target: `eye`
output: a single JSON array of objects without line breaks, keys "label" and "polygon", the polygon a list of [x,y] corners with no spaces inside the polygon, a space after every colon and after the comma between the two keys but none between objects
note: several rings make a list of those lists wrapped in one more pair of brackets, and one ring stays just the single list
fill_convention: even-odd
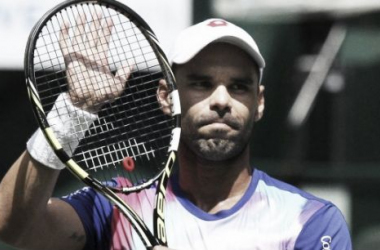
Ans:
[{"label": "eye", "polygon": [[234,83],[229,86],[229,88],[230,90],[236,93],[240,93],[249,91],[250,90],[250,86],[244,83]]},{"label": "eye", "polygon": [[203,80],[205,81],[193,81],[189,83],[190,86],[195,89],[201,89],[199,90],[210,89],[212,87],[212,83],[209,81]]}]

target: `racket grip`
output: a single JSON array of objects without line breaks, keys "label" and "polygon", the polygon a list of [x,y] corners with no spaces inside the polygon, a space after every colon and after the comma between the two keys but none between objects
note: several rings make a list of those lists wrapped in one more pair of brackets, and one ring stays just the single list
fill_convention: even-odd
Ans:
[{"label": "racket grip", "polygon": [[[51,129],[54,134],[66,153],[71,157],[75,149],[91,125],[98,117],[98,116],[78,108],[73,105],[67,93],[63,93],[59,95],[47,117],[48,123],[52,126],[44,129]],[[39,128],[27,142],[27,149],[29,153],[35,160],[48,167],[57,170],[65,169],[65,166],[56,155],[52,147],[48,142],[41,128]]]}]

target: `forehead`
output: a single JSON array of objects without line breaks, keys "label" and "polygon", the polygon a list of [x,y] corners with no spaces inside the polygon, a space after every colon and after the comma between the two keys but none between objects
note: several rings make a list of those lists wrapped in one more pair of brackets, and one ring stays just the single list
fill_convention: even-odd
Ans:
[{"label": "forehead", "polygon": [[188,62],[184,64],[179,65],[175,65],[174,69],[176,73],[184,74],[189,73],[204,73],[206,74],[211,71],[216,70],[223,72],[224,69],[233,69],[238,74],[243,74],[251,77],[255,79],[255,82],[258,82],[258,67],[254,60],[244,51],[238,47],[234,45],[226,43],[219,42],[217,43],[213,43],[207,46],[202,50],[193,58]]}]

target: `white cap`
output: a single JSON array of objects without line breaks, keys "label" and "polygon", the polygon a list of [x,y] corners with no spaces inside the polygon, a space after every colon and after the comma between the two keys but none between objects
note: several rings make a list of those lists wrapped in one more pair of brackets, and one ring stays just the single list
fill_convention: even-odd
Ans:
[{"label": "white cap", "polygon": [[189,27],[181,32],[177,38],[169,54],[169,59],[171,64],[183,64],[189,61],[204,48],[211,43],[216,42],[224,42],[232,44],[240,48],[249,54],[257,64],[259,68],[260,74],[259,78],[261,83],[262,73],[265,66],[265,62],[254,39],[243,29],[233,24],[222,19],[209,19],[195,25]]}]

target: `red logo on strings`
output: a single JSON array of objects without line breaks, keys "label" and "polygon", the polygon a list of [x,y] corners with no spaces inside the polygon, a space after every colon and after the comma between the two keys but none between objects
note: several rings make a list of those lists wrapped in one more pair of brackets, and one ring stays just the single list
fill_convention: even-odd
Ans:
[{"label": "red logo on strings", "polygon": [[214,20],[210,22],[209,22],[208,26],[214,27],[227,26],[227,22],[223,20]]}]

